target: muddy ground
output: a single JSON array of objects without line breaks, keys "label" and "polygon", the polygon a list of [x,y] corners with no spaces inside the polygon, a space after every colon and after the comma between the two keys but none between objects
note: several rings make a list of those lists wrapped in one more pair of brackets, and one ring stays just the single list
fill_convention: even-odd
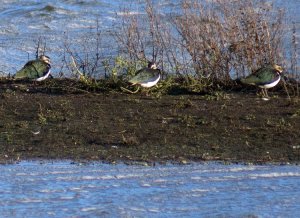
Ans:
[{"label": "muddy ground", "polygon": [[112,91],[84,92],[64,92],[40,91],[35,86],[28,88],[28,84],[17,83],[1,84],[0,103],[0,162],[6,162],[30,159],[71,159],[76,161],[97,160],[111,162],[126,161],[158,162],[162,163],[170,161],[185,163],[192,161],[215,160],[219,161],[264,163],[269,162],[285,163],[290,162],[300,163],[300,100],[294,98],[291,103],[285,96],[270,92],[273,97],[270,101],[265,101],[258,97],[255,92],[232,91],[220,92],[213,94],[168,94],[158,97],[154,95],[146,96],[142,93],[132,94]]}]

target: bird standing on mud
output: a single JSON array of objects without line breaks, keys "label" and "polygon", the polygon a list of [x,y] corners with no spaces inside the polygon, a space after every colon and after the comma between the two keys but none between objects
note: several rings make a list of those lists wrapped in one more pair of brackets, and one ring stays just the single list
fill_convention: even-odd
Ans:
[{"label": "bird standing on mud", "polygon": [[149,88],[157,84],[157,83],[160,79],[161,75],[160,74],[160,70],[158,69],[157,68],[155,63],[151,62],[149,62],[148,65],[149,66],[138,71],[137,72],[135,76],[129,80],[129,84],[130,83],[133,85],[139,85],[142,87]]},{"label": "bird standing on mud", "polygon": [[259,69],[252,74],[240,80],[242,83],[247,84],[255,85],[261,88],[262,90],[263,98],[264,96],[267,100],[269,97],[267,91],[267,89],[271,88],[277,85],[279,82],[281,78],[281,74],[283,71],[282,67],[278,65],[274,64],[275,65],[268,65]]},{"label": "bird standing on mud", "polygon": [[[154,86],[157,84],[161,77],[161,72],[158,68],[157,70],[156,64],[152,62],[148,62],[148,67],[146,67],[137,71],[135,76],[131,78],[128,82],[132,85],[138,85],[145,88],[149,88]],[[125,89],[125,90],[131,92],[131,93],[135,93],[140,89],[138,89],[134,92],[129,91],[130,90]]]},{"label": "bird standing on mud", "polygon": [[28,61],[24,66],[24,67],[15,74],[14,78],[19,79],[31,79],[37,81],[41,81],[49,77],[50,73],[51,66],[50,63],[50,59],[48,56],[42,55],[38,58],[39,59]]}]

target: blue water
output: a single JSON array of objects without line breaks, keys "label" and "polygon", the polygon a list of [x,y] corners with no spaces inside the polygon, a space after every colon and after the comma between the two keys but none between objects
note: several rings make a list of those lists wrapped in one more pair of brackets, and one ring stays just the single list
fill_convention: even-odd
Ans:
[{"label": "blue water", "polygon": [[61,162],[41,162],[35,161],[9,165],[0,165],[0,188],[0,217],[248,217],[300,217],[300,167],[293,165],[280,166],[270,165],[263,166],[239,165],[223,165],[214,163],[183,165],[158,165],[151,167],[134,165],[129,166],[122,164],[112,165],[96,163],[83,165],[77,164],[71,164],[67,161]]},{"label": "blue water", "polygon": [[[58,73],[62,72],[66,74],[68,70],[63,63],[65,42],[70,43],[75,51],[78,53],[94,49],[91,37],[95,39],[96,20],[98,20],[99,27],[103,41],[100,53],[104,56],[112,56],[116,54],[118,48],[110,32],[123,16],[122,8],[129,8],[131,14],[141,15],[145,14],[143,1],[139,0],[124,1],[120,0],[113,1],[105,0],[82,1],[74,0],[57,0],[47,1],[43,0],[39,1],[35,0],[2,0],[0,6],[0,75],[9,73],[13,74],[24,65],[27,60],[34,58],[38,39],[41,38],[46,44],[47,55],[51,57],[53,64],[52,72]],[[300,21],[300,0],[275,0],[267,2],[273,2],[278,6],[285,9],[287,16],[285,32],[290,32],[292,23],[295,23],[299,37]],[[174,12],[181,1],[169,1],[156,0],[155,3],[156,8],[160,13],[167,14]]]}]

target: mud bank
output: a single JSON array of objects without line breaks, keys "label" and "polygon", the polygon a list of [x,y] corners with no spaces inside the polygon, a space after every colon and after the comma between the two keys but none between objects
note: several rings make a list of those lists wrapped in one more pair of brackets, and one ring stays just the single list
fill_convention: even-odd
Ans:
[{"label": "mud bank", "polygon": [[274,97],[268,101],[263,101],[254,93],[226,92],[221,95],[199,95],[195,94],[183,95],[163,95],[159,97],[127,94],[119,92],[100,92],[92,93],[84,92],[78,93],[28,92],[28,88],[20,89],[23,84],[17,84],[19,91],[2,87],[0,105],[0,162],[7,162],[28,159],[54,159],[95,160],[112,162],[125,161],[163,162],[170,161],[181,162],[213,160],[262,163],[269,162],[300,162],[300,100],[291,102],[284,96]]}]

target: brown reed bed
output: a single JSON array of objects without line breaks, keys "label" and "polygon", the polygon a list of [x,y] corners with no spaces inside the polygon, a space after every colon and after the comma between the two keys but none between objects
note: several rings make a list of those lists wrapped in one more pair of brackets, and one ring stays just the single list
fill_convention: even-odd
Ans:
[{"label": "brown reed bed", "polygon": [[[226,83],[236,85],[234,80],[247,75],[268,63],[275,63],[283,66],[287,85],[292,87],[297,86],[293,92],[299,97],[299,85],[293,81],[299,81],[298,50],[297,44],[298,42],[296,26],[286,21],[285,11],[276,7],[272,3],[255,0],[236,0],[232,1],[218,0],[213,1],[187,0],[182,0],[177,8],[166,14],[162,6],[149,0],[144,0],[144,7],[137,13],[132,13],[133,9],[129,6],[124,7],[121,12],[116,14],[116,22],[110,30],[110,44],[104,39],[108,35],[101,30],[101,26],[96,22],[96,27],[83,37],[80,44],[73,45],[67,37],[63,44],[64,51],[63,58],[63,64],[60,77],[79,78],[83,83],[95,86],[97,80],[107,79],[107,83],[118,89],[118,85],[126,85],[126,81],[139,69],[147,65],[147,60],[156,61],[163,74],[163,84],[169,87],[178,86],[177,81],[183,81],[184,86],[192,86],[187,89],[198,90],[214,83],[213,87]],[[114,55],[108,56],[104,54],[106,50],[115,51]]]},{"label": "brown reed bed", "polygon": [[[145,0],[145,8],[144,15],[130,15],[130,8],[124,8],[124,15],[117,20],[122,24],[113,33],[120,49],[120,56],[136,67],[136,61],[148,59],[158,61],[165,74],[186,75],[195,75],[201,82],[201,78],[210,78],[228,81],[245,76],[268,63],[276,63],[283,66],[291,77],[299,79],[299,75],[297,63],[297,39],[295,27],[291,32],[286,21],[285,11],[276,7],[271,3],[254,0],[247,1],[243,0],[228,1],[220,0],[213,1],[183,0],[178,8],[172,14],[165,14],[159,5],[154,5],[150,0]],[[290,39],[292,51],[287,51],[283,44],[285,39]]]}]

